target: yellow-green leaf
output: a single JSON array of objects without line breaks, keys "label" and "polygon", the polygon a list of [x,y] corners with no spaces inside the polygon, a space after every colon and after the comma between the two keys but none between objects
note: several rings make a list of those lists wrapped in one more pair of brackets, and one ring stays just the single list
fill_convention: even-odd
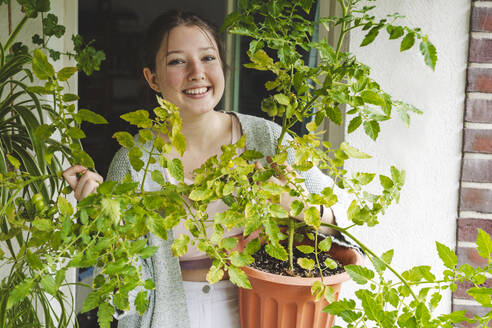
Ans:
[{"label": "yellow-green leaf", "polygon": [[314,269],[315,261],[311,259],[305,258],[298,258],[297,260],[297,264],[303,268],[310,271]]}]

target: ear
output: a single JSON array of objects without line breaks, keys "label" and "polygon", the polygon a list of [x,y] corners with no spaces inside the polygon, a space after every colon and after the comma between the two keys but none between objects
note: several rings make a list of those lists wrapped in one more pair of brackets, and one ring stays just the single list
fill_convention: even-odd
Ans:
[{"label": "ear", "polygon": [[143,74],[148,84],[154,91],[159,92],[160,92],[156,74],[149,69],[151,68],[145,67],[143,70]]}]

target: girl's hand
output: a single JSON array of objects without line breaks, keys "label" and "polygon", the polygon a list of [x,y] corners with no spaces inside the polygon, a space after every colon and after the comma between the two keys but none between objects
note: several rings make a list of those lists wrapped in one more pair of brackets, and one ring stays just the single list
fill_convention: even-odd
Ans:
[{"label": "girl's hand", "polygon": [[[63,177],[74,191],[74,195],[78,202],[86,197],[90,194],[96,191],[99,185],[103,182],[103,178],[99,174],[95,173],[80,165],[74,165],[63,172]],[[79,174],[81,175],[79,178]]]}]

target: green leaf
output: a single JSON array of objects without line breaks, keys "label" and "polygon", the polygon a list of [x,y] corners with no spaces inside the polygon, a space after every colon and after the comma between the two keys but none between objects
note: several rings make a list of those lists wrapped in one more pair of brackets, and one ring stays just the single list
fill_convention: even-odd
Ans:
[{"label": "green leaf", "polygon": [[86,137],[86,136],[82,129],[75,127],[70,127],[67,131],[68,136],[69,136],[74,139],[82,139]]},{"label": "green leaf", "polygon": [[426,39],[424,39],[420,44],[420,50],[424,57],[425,62],[427,66],[431,67],[434,71],[436,65],[437,59],[437,52],[435,47],[431,42]]},{"label": "green leaf", "polygon": [[159,247],[157,246],[150,246],[146,247],[140,251],[138,253],[139,256],[144,259],[152,256],[156,253]]},{"label": "green leaf", "polygon": [[300,245],[295,247],[300,251],[305,254],[309,254],[314,252],[314,247],[307,245]]},{"label": "green leaf", "polygon": [[61,215],[71,216],[74,212],[73,208],[70,202],[65,198],[63,196],[59,196],[57,200],[57,206],[59,210]]},{"label": "green leaf", "polygon": [[201,201],[206,200],[213,196],[214,192],[213,190],[209,189],[195,189],[190,193],[189,198],[194,201]]},{"label": "green leaf", "polygon": [[409,49],[414,45],[415,41],[415,33],[413,32],[408,32],[406,36],[403,39],[400,46],[400,51],[402,52]]},{"label": "green leaf", "polygon": [[388,25],[387,27],[387,31],[390,36],[389,37],[390,40],[397,39],[404,35],[404,30],[402,26],[394,26]]},{"label": "green leaf", "polygon": [[158,170],[153,170],[151,174],[152,180],[156,182],[161,185],[165,185],[166,183],[166,181],[162,173]]},{"label": "green leaf", "polygon": [[259,238],[256,238],[252,240],[246,245],[246,247],[243,253],[251,255],[255,253],[260,250],[261,246],[261,242],[260,242]]},{"label": "green leaf", "polygon": [[6,308],[7,310],[24,299],[30,292],[33,287],[34,283],[33,279],[26,279],[17,285],[12,289],[8,295],[8,298]]},{"label": "green leaf", "polygon": [[57,79],[60,81],[66,81],[78,71],[77,67],[63,67],[57,74]]},{"label": "green leaf", "polygon": [[130,163],[133,168],[138,172],[139,171],[143,168],[145,164],[140,158],[141,158],[143,154],[141,150],[141,149],[136,146],[132,148],[131,148],[128,154]]},{"label": "green leaf", "polygon": [[331,249],[332,241],[331,237],[327,237],[320,242],[318,246],[320,250],[327,252],[328,251]]},{"label": "green leaf", "polygon": [[389,189],[393,188],[394,184],[392,180],[388,177],[384,175],[381,175],[379,176],[381,187],[382,185],[384,189]]},{"label": "green leaf", "polygon": [[273,98],[277,101],[276,102],[282,105],[286,106],[290,104],[290,100],[289,97],[284,94],[277,94],[273,96],[275,97]]},{"label": "green leaf", "polygon": [[269,208],[269,212],[273,217],[278,218],[286,218],[289,216],[288,213],[281,205],[277,204],[270,204]]},{"label": "green leaf", "polygon": [[34,134],[36,138],[38,138],[43,141],[47,139],[52,135],[56,128],[53,126],[45,124],[40,124],[36,129]]},{"label": "green leaf", "polygon": [[380,127],[378,122],[374,120],[370,121],[365,121],[363,124],[365,133],[371,138],[371,139],[376,140],[380,131]]},{"label": "green leaf", "polygon": [[304,220],[306,224],[316,229],[318,229],[321,223],[320,213],[316,207],[310,206],[312,207],[310,207],[304,211]]},{"label": "green leaf", "polygon": [[150,279],[145,280],[144,284],[144,288],[148,289],[146,290],[151,290],[155,289],[156,285],[155,287],[155,283],[152,279],[148,278]]},{"label": "green leaf", "polygon": [[7,157],[9,161],[16,170],[19,169],[19,168],[21,164],[19,160],[9,154],[7,154]]},{"label": "green leaf", "polygon": [[120,117],[124,120],[128,122],[133,125],[135,125],[140,128],[151,128],[152,126],[152,121],[149,117],[149,112],[145,110],[138,110],[133,112],[132,112],[121,115]]},{"label": "green leaf", "polygon": [[221,281],[224,275],[224,271],[219,267],[215,266],[212,266],[207,274],[207,276],[206,278],[209,283],[213,284],[217,282]]},{"label": "green leaf", "polygon": [[167,167],[170,175],[178,181],[183,181],[184,179],[184,168],[182,163],[180,159],[175,158],[171,160],[168,159]]},{"label": "green leaf", "polygon": [[491,301],[492,293],[492,288],[482,287],[472,287],[466,291],[470,295],[478,302],[484,307],[491,307],[492,305]]},{"label": "green leaf", "polygon": [[290,214],[292,217],[296,217],[301,213],[304,208],[304,203],[298,200],[294,200],[291,204]]},{"label": "green leaf", "polygon": [[33,72],[39,80],[47,80],[54,77],[55,73],[53,66],[49,63],[47,58],[44,54],[40,49],[35,49],[33,53],[32,66]]},{"label": "green leaf", "polygon": [[288,259],[288,255],[286,250],[281,246],[280,245],[266,244],[265,249],[266,252],[272,257],[278,259],[282,261],[286,261]]},{"label": "green leaf", "polygon": [[55,282],[55,281],[51,275],[47,274],[42,277],[40,282],[41,286],[45,291],[54,296],[56,296],[57,290],[58,292],[58,287]]},{"label": "green leaf", "polygon": [[348,133],[351,133],[357,129],[362,123],[362,118],[359,116],[355,117],[349,122],[349,124],[347,130]]},{"label": "green leaf", "polygon": [[298,258],[297,260],[297,264],[302,267],[302,268],[310,271],[314,269],[315,263],[315,261],[311,259],[305,258]]},{"label": "green leaf", "polygon": [[79,100],[79,96],[75,94],[67,93],[62,96],[63,103],[64,102],[73,102]]},{"label": "green leaf", "polygon": [[345,268],[346,271],[354,281],[355,282],[362,285],[365,284],[374,278],[374,272],[364,267],[357,265],[346,265]]},{"label": "green leaf", "polygon": [[380,28],[379,26],[375,26],[367,33],[360,45],[360,47],[366,46],[367,45],[373,42],[377,35],[378,35]]},{"label": "green leaf", "polygon": [[247,276],[241,269],[234,267],[229,267],[228,270],[230,281],[241,288],[250,289],[252,288]]},{"label": "green leaf", "polygon": [[261,223],[261,219],[259,215],[255,214],[256,215],[247,216],[246,218],[246,222],[244,230],[244,234],[247,235],[251,234],[252,232],[257,230],[260,227]]},{"label": "green leaf", "polygon": [[326,258],[328,259],[325,259],[324,263],[326,267],[333,270],[337,268],[338,267],[338,263],[334,260],[330,258]]},{"label": "green leaf", "polygon": [[340,146],[340,149],[344,151],[348,156],[353,158],[364,159],[371,158],[371,156],[361,151],[356,148],[351,146],[346,142],[342,142]]},{"label": "green leaf", "polygon": [[148,217],[147,220],[147,225],[149,229],[150,232],[158,236],[163,240],[167,240],[167,231],[165,227],[165,223],[163,218],[158,214],[154,213]]},{"label": "green leaf", "polygon": [[331,303],[322,310],[325,312],[341,317],[345,322],[350,323],[355,321],[359,319],[362,314],[354,311],[355,307],[355,301],[351,300],[347,300],[343,299],[345,300],[340,300],[336,302]]},{"label": "green leaf", "polygon": [[102,214],[108,216],[114,224],[118,224],[120,222],[121,216],[121,210],[120,203],[118,200],[107,198],[103,198],[101,202],[101,210]]},{"label": "green leaf", "polygon": [[238,239],[234,237],[230,237],[228,238],[222,239],[219,243],[219,247],[225,248],[227,250],[232,250],[237,245],[238,241]]},{"label": "green leaf", "polygon": [[458,259],[455,253],[451,249],[444,245],[436,241],[436,245],[439,257],[440,257],[446,267],[450,269],[454,269],[458,262]]},{"label": "green leaf", "polygon": [[478,229],[477,240],[476,238],[477,250],[478,254],[482,257],[486,259],[491,257],[492,251],[492,243],[490,235],[481,229]]},{"label": "green leaf", "polygon": [[173,244],[171,248],[173,253],[173,256],[181,256],[185,254],[188,250],[188,244],[190,240],[189,236],[182,234],[180,234],[180,236],[174,240]]},{"label": "green leaf", "polygon": [[149,302],[147,298],[147,292],[145,291],[140,291],[135,299],[134,305],[135,303],[135,308],[140,315],[141,315],[146,311],[149,304]]},{"label": "green leaf", "polygon": [[53,231],[54,227],[51,221],[47,219],[34,219],[36,220],[32,221],[32,225],[37,229],[41,231],[49,232]]},{"label": "green leaf", "polygon": [[245,150],[241,155],[242,158],[248,161],[258,160],[259,159],[263,158],[263,154],[261,152],[254,150]]},{"label": "green leaf", "polygon": [[126,148],[132,148],[135,144],[135,142],[131,134],[127,132],[115,132],[112,137],[116,139],[120,145]]},{"label": "green leaf", "polygon": [[83,121],[86,121],[95,124],[104,124],[108,123],[106,119],[102,116],[87,109],[79,109],[78,111],[74,116],[79,123]]},{"label": "green leaf", "polygon": [[113,295],[113,302],[116,307],[117,308],[122,311],[128,311],[130,308],[129,304],[128,295],[120,292],[117,293]]},{"label": "green leaf", "polygon": [[172,137],[172,143],[174,147],[181,156],[182,156],[186,148],[186,141],[185,136],[181,133],[179,133]]},{"label": "green leaf", "polygon": [[94,290],[89,293],[84,302],[81,311],[81,313],[84,313],[89,311],[97,307],[100,303],[101,298],[97,292],[97,291]]},{"label": "green leaf", "polygon": [[383,98],[381,98],[377,92],[369,90],[362,90],[364,91],[360,92],[360,95],[365,103],[367,103],[379,106],[384,106],[385,104],[385,102]]},{"label": "green leaf", "polygon": [[254,262],[254,258],[251,256],[247,254],[234,252],[230,257],[231,264],[238,267],[246,266]]}]

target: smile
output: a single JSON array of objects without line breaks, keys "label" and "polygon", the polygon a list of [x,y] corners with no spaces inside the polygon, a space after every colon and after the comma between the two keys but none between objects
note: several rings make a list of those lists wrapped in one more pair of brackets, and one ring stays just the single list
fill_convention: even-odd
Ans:
[{"label": "smile", "polygon": [[196,88],[184,90],[183,92],[188,95],[199,95],[204,94],[211,88],[209,87],[199,87],[201,88]]}]

